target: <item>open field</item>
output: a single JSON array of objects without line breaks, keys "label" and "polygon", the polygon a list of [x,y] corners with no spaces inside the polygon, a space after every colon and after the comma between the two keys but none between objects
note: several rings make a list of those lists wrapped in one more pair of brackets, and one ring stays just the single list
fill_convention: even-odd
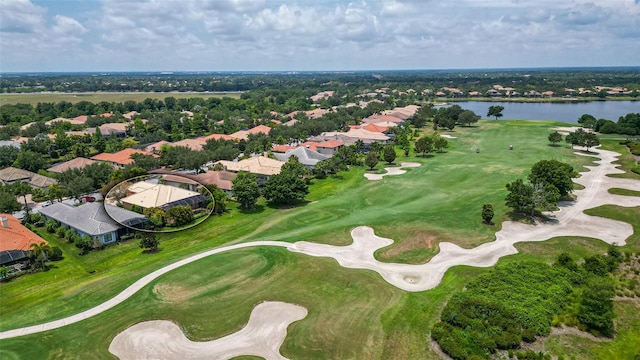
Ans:
[{"label": "open field", "polygon": [[5,93],[0,94],[0,105],[24,103],[34,105],[38,103],[56,103],[62,101],[77,103],[81,101],[87,101],[95,103],[103,102],[124,102],[129,100],[141,102],[148,98],[159,100],[163,100],[167,97],[173,97],[177,99],[198,97],[206,99],[211,98],[220,98],[225,97],[236,98],[240,98],[240,93],[236,92],[224,93],[181,92],[170,92],[166,93],[158,92],[87,92],[85,93],[13,93],[9,94]]},{"label": "open field", "polygon": [[[414,161],[423,164],[402,174],[371,182],[364,178],[364,169],[356,168],[332,178],[313,183],[307,205],[291,209],[273,209],[262,204],[252,213],[243,213],[234,206],[223,217],[212,217],[194,228],[178,233],[160,235],[162,252],[142,255],[136,243],[126,243],[80,257],[71,244],[62,244],[66,259],[56,264],[59,268],[0,284],[0,329],[5,330],[55,319],[89,308],[109,298],[140,277],[160,267],[197,252],[224,244],[252,240],[310,241],[340,245],[350,244],[349,230],[362,224],[373,227],[377,235],[396,240],[393,245],[377,252],[379,261],[423,263],[438,253],[440,241],[449,241],[468,248],[493,240],[499,227],[481,224],[480,211],[483,203],[492,203],[496,211],[494,222],[498,224],[507,219],[504,205],[505,183],[526,175],[531,165],[542,158],[572,162],[577,169],[592,161],[588,158],[573,156],[568,146],[552,147],[547,145],[546,137],[554,123],[544,122],[487,121],[474,128],[459,128],[451,134],[459,138],[450,140],[449,152],[428,157],[399,157],[397,161]],[[446,301],[470,279],[487,270],[462,266],[449,269],[439,287],[428,291],[408,293],[391,286],[375,272],[342,268],[332,259],[311,257],[282,249],[261,247],[244,249],[205,258],[164,275],[120,305],[93,318],[52,331],[0,342],[0,358],[112,358],[107,349],[113,337],[126,328],[141,321],[162,319],[177,322],[190,340],[207,341],[235,332],[245,325],[254,306],[263,301],[281,301],[302,306],[309,311],[306,318],[293,324],[282,348],[282,355],[291,358],[343,359],[348,358],[392,359],[433,358],[439,357],[429,346],[428,332]],[[581,256],[602,252],[607,244],[591,239],[570,237],[553,239],[542,243],[524,243],[516,245],[523,253],[500,259],[507,262],[530,258],[541,258],[549,262],[563,250]],[[624,248],[639,252],[640,209],[603,206],[588,212],[632,222],[635,232]],[[589,354],[606,351],[622,355],[619,340],[638,338],[632,323],[620,318],[622,332],[615,342],[589,344]],[[625,304],[618,307],[627,311],[637,311],[637,306]],[[557,349],[559,354],[570,354],[568,345]],[[475,146],[483,150],[478,154],[474,153]]]}]

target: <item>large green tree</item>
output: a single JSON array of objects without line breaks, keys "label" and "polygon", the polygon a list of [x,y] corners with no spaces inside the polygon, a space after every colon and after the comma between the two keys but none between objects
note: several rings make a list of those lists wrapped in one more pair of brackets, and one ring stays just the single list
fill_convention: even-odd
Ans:
[{"label": "large green tree", "polygon": [[308,187],[303,179],[297,175],[294,171],[288,171],[283,169],[280,173],[272,176],[268,179],[264,186],[262,193],[266,200],[274,204],[292,204],[298,201],[303,200],[308,193]]},{"label": "large green tree", "polygon": [[562,141],[562,135],[557,131],[553,131],[555,132],[550,133],[548,137],[548,139],[554,146],[558,143]]},{"label": "large green tree", "polygon": [[379,158],[378,154],[376,152],[370,151],[367,155],[365,159],[365,163],[369,168],[371,170],[378,164]]},{"label": "large green tree", "polygon": [[239,172],[236,178],[232,180],[232,189],[235,199],[240,203],[243,208],[248,209],[254,208],[260,195],[260,191],[258,185],[257,180],[255,175],[247,172]]},{"label": "large green tree", "polygon": [[4,168],[12,165],[17,158],[19,153],[19,149],[15,147],[11,146],[0,146],[0,168]]},{"label": "large green tree", "polygon": [[479,121],[480,117],[472,111],[470,110],[463,110],[458,117],[458,122],[463,125],[469,126],[474,123],[476,123]]},{"label": "large green tree", "polygon": [[391,144],[387,144],[389,145],[386,145],[383,151],[384,160],[389,164],[392,164],[393,162],[396,158],[396,154],[394,146]]},{"label": "large green tree", "polygon": [[531,173],[528,177],[532,184],[536,184],[540,183],[553,185],[558,191],[563,197],[574,190],[575,185],[571,179],[578,176],[577,171],[569,164],[554,160],[542,160],[534,164],[531,169]]},{"label": "large green tree", "polygon": [[428,153],[433,151],[434,143],[434,139],[430,136],[424,136],[422,137],[416,141],[415,146],[414,144],[415,149],[414,149],[416,153],[420,153],[424,155]]},{"label": "large green tree", "polygon": [[487,117],[494,116],[496,120],[500,117],[502,117],[503,116],[502,111],[504,110],[504,106],[494,105],[493,106],[489,106],[487,114]]}]

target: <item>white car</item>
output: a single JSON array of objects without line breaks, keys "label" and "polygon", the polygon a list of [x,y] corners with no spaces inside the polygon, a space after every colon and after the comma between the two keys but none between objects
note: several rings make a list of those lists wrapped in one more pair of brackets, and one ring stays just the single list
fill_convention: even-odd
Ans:
[{"label": "white car", "polygon": [[52,202],[48,200],[44,202],[41,205],[41,207],[46,207],[52,204]]}]

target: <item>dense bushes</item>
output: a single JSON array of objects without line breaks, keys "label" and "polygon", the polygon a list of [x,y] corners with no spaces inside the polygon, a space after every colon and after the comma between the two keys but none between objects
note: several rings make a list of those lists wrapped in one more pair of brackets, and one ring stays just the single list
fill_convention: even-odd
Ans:
[{"label": "dense bushes", "polygon": [[586,258],[583,266],[578,266],[568,254],[560,254],[555,266],[530,261],[500,265],[466,285],[466,290],[453,296],[441,313],[441,321],[432,328],[431,336],[440,346],[443,351],[454,359],[488,358],[498,350],[518,349],[522,341],[533,342],[537,336],[545,336],[549,334],[553,323],[559,314],[565,314],[586,329],[598,335],[611,336],[613,332],[613,297],[615,293],[612,279],[607,275],[616,269],[622,257],[617,247],[611,246],[607,255],[596,255]]}]

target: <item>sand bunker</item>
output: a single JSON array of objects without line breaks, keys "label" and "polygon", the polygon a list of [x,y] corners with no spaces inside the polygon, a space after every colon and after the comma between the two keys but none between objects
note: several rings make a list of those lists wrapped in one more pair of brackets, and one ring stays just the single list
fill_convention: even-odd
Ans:
[{"label": "sand bunker", "polygon": [[399,167],[389,167],[383,168],[388,172],[384,174],[373,174],[365,173],[364,176],[369,180],[381,180],[384,176],[395,175],[400,175],[406,173],[406,170],[402,170],[402,168],[408,168],[419,167],[420,165],[419,163],[411,162],[402,162]]},{"label": "sand bunker", "polygon": [[441,137],[449,139],[456,139],[457,137],[452,136],[448,134],[440,134]]},{"label": "sand bunker", "polygon": [[562,134],[562,135],[566,135],[572,132],[574,132],[580,129],[584,130],[586,132],[592,132],[592,130],[588,128],[580,127],[555,127],[551,129],[554,130]]},{"label": "sand bunker", "polygon": [[251,313],[249,321],[245,327],[237,332],[216,340],[205,342],[193,342],[186,338],[180,328],[172,322],[163,320],[148,321],[137,324],[125,330],[114,338],[109,348],[110,352],[121,359],[228,359],[243,355],[250,355],[262,357],[268,360],[273,359],[287,359],[280,354],[279,350],[286,336],[288,327],[291,323],[303,319],[307,314],[307,310],[299,306],[282,302],[265,302],[256,306]]}]

